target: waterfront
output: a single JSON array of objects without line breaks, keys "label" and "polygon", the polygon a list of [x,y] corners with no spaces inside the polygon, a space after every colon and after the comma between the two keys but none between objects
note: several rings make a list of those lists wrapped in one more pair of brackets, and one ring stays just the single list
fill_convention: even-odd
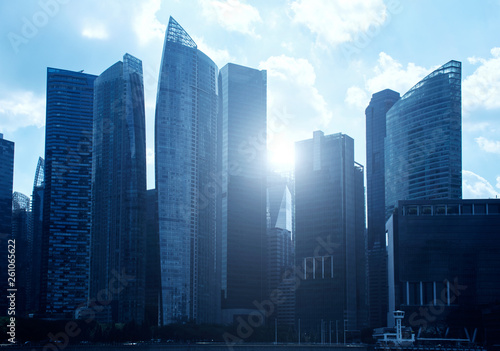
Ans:
[{"label": "waterfront", "polygon": [[214,351],[274,351],[285,351],[289,350],[298,351],[327,351],[331,350],[340,351],[368,351],[367,346],[363,345],[323,344],[242,344],[208,343],[186,344],[153,344],[137,343],[106,345],[91,344],[85,345],[58,345],[50,344],[32,346],[34,345],[1,345],[1,349],[12,350],[49,351],[65,350],[66,351],[89,350],[116,351],[128,350],[157,351],[165,350],[170,351],[199,351],[203,350]]}]

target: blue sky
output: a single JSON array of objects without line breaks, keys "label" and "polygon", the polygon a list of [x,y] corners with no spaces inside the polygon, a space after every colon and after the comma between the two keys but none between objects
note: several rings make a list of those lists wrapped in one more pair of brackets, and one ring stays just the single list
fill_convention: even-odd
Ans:
[{"label": "blue sky", "polygon": [[500,196],[500,31],[500,0],[480,1],[332,0],[143,0],[51,0],[29,1],[1,0],[0,5],[0,131],[6,139],[15,141],[15,163],[14,190],[30,195],[38,157],[44,154],[46,66],[81,71],[98,75],[128,52],[143,61],[146,104],[148,163],[148,188],[154,188],[154,113],[157,82],[165,29],[170,15],[174,17],[194,39],[200,49],[214,60],[221,69],[228,61],[268,71],[268,143],[271,167],[282,170],[290,167],[294,141],[311,138],[314,130],[322,130],[327,134],[341,132],[355,138],[356,161],[365,164],[365,109],[373,93],[389,87],[403,94],[432,70],[453,59],[462,62],[463,160],[464,198],[482,198]]}]

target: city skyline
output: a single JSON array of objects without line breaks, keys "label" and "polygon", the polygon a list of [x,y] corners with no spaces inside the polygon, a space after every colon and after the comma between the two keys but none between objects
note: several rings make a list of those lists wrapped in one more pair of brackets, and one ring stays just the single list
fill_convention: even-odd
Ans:
[{"label": "city skyline", "polygon": [[[350,8],[334,2],[278,2],[274,3],[233,1],[194,1],[188,4],[184,3],[153,1],[122,6],[118,1],[85,5],[46,0],[36,1],[21,6],[11,1],[0,4],[3,13],[13,13],[0,25],[3,80],[0,84],[0,133],[16,143],[14,190],[30,196],[33,173],[39,156],[43,156],[45,109],[44,75],[47,66],[97,74],[113,63],[118,55],[128,52],[142,59],[144,63],[148,165],[148,188],[154,188],[154,161],[153,126],[156,89],[164,32],[169,16],[176,18],[191,35],[201,50],[214,60],[219,67],[230,62],[268,70],[269,118],[268,126],[270,158],[275,160],[281,150],[288,151],[293,148],[293,142],[305,138],[314,130],[321,129],[328,133],[342,132],[350,135],[357,141],[356,160],[365,165],[364,110],[372,93],[387,88],[403,93],[442,63],[453,59],[463,63],[463,198],[492,197],[500,193],[500,169],[490,166],[500,159],[498,124],[493,118],[500,108],[498,95],[500,50],[494,36],[499,26],[493,15],[500,5],[496,2],[487,2],[480,9],[471,2],[463,2],[458,6],[450,6],[446,3],[392,1],[357,4],[358,15]],[[442,21],[429,21],[429,25],[416,29],[420,16],[442,16]],[[325,26],[321,24],[336,18],[344,19],[334,26]],[[462,20],[464,25],[450,29],[452,24]],[[286,163],[278,166],[292,168]]]}]

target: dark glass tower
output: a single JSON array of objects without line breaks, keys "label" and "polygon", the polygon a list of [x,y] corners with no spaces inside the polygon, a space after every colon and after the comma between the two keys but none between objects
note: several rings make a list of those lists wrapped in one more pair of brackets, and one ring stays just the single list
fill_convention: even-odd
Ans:
[{"label": "dark glass tower", "polygon": [[386,112],[401,98],[398,92],[387,89],[374,94],[365,112],[366,116],[366,146],[367,164],[366,168],[367,188],[367,207],[368,229],[367,233],[368,243],[368,259],[369,273],[368,277],[370,316],[369,326],[374,327],[386,326],[387,298],[387,263],[385,237],[385,175],[384,152],[384,141],[386,134]]},{"label": "dark glass tower", "polygon": [[220,195],[219,227],[222,246],[222,321],[229,323],[233,321],[235,315],[245,315],[257,309],[253,301],[261,301],[266,290],[265,278],[266,266],[266,178],[267,116],[266,112],[267,100],[267,72],[233,64],[228,64],[219,71],[219,95],[220,101],[218,126],[219,130],[219,171],[222,176],[222,191]]},{"label": "dark glass tower", "polygon": [[313,139],[297,142],[295,146],[296,157],[295,164],[295,245],[296,267],[302,267],[299,271],[301,281],[296,293],[296,317],[301,319],[302,332],[312,335],[317,341],[324,340],[327,328],[324,323],[339,321],[339,331],[343,333],[344,327],[350,331],[359,330],[366,326],[366,258],[365,219],[363,167],[354,162],[354,140],[348,136],[340,133],[325,136],[322,131],[315,131]]},{"label": "dark glass tower", "polygon": [[127,280],[119,290],[105,302],[104,314],[101,318],[109,321],[142,323],[145,311],[145,286],[146,174],[146,155],[144,93],[142,69],[142,62],[129,54],[125,54],[122,61],[118,62],[106,70],[94,82],[94,109],[92,185],[92,219],[90,299],[98,300],[100,291],[108,289],[109,284],[118,274],[127,275]]},{"label": "dark glass tower", "polygon": [[156,187],[158,199],[159,233],[161,276],[161,319],[163,324],[193,320],[200,323],[217,322],[220,318],[220,290],[217,266],[216,231],[216,203],[215,192],[218,186],[216,173],[216,142],[217,102],[216,79],[217,67],[211,59],[197,49],[196,44],[179,24],[171,17],[166,33],[159,78],[155,122],[155,155]]},{"label": "dark glass tower", "polygon": [[[12,231],[12,202],[13,180],[14,152],[14,143],[3,138],[3,134],[0,133],[0,244],[2,249],[0,249],[0,259],[2,263],[2,269],[0,273],[0,286],[3,292],[5,292],[7,288],[7,259],[8,253],[7,249],[8,241],[11,237]],[[7,300],[6,295],[0,298],[0,315],[7,315]]]},{"label": "dark glass tower", "polygon": [[386,113],[385,164],[385,193],[386,219],[390,216],[395,205],[398,200],[424,199],[460,199],[462,195],[462,180],[461,171],[462,167],[461,142],[461,63],[456,61],[450,61],[427,76],[413,87]]},{"label": "dark glass tower", "polygon": [[31,252],[30,252],[32,236],[31,237],[30,219],[31,215],[30,210],[30,200],[28,196],[18,192],[14,192],[12,196],[12,237],[16,242],[16,286],[17,290],[16,295],[16,315],[26,317],[33,294],[31,290],[31,272],[33,265]]},{"label": "dark glass tower", "polygon": [[3,134],[0,134],[0,209],[0,238],[4,244],[4,242],[11,234],[12,201],[13,181],[14,150],[14,143],[3,138]]},{"label": "dark glass tower", "polygon": [[94,81],[97,76],[52,68],[47,68],[47,79],[45,155],[45,186],[43,200],[43,216],[41,309],[49,316],[58,318],[73,317],[78,307],[86,303],[88,293],[90,250],[92,139]]}]

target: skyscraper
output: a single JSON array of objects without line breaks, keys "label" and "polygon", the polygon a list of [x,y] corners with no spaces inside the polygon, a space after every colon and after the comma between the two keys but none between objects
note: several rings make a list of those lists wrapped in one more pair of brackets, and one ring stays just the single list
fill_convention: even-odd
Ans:
[{"label": "skyscraper", "polygon": [[374,94],[365,112],[366,116],[366,151],[367,163],[366,167],[367,189],[367,208],[368,228],[367,232],[368,246],[368,265],[369,269],[368,282],[369,288],[370,326],[375,327],[385,326],[386,322],[387,300],[387,257],[385,241],[385,174],[384,151],[384,141],[386,134],[386,113],[400,97],[399,93],[387,89]]},{"label": "skyscraper", "polygon": [[301,281],[296,293],[296,317],[301,319],[302,331],[316,336],[317,340],[325,340],[325,322],[340,320],[339,331],[347,330],[352,331],[362,329],[366,323],[366,315],[365,228],[363,167],[354,161],[354,140],[348,136],[340,133],[325,136],[323,132],[316,130],[312,139],[297,142],[295,146],[295,227],[296,267],[302,268],[299,272]]},{"label": "skyscraper", "polygon": [[461,144],[461,63],[456,61],[450,61],[431,73],[413,87],[386,113],[385,162],[385,193],[386,219],[390,216],[395,205],[398,200],[422,199],[460,199],[462,195],[462,180],[461,171],[462,167]]},{"label": "skyscraper", "polygon": [[[0,133],[0,242],[2,249],[0,251],[0,258],[1,262],[5,262],[1,267],[7,267],[7,256],[8,240],[11,239],[12,229],[12,202],[13,180],[14,152],[14,143],[3,138],[3,134]],[[2,269],[0,273],[0,286],[5,292],[7,288],[7,269]],[[7,301],[6,297],[2,297],[0,300],[0,314],[6,315]]]},{"label": "skyscraper", "polygon": [[146,273],[145,277],[146,287],[145,294],[146,298],[145,313],[145,322],[149,325],[159,325],[159,315],[158,311],[161,306],[161,300],[160,296],[161,292],[161,286],[160,261],[159,256],[160,254],[158,228],[158,206],[156,189],[147,189],[146,222]]},{"label": "skyscraper", "polygon": [[26,316],[31,298],[34,294],[31,290],[31,271],[33,267],[32,256],[30,251],[32,238],[31,234],[30,221],[31,214],[29,210],[30,208],[30,198],[24,194],[15,191],[12,196],[12,237],[16,242],[16,258],[15,262],[16,270],[16,316]]},{"label": "skyscraper", "polygon": [[12,201],[13,179],[14,151],[14,143],[3,138],[3,134],[0,133],[0,208],[0,240],[6,240],[11,234]]},{"label": "skyscraper", "polygon": [[92,174],[92,208],[90,300],[98,300],[100,291],[108,289],[110,282],[119,274],[125,274],[128,278],[119,291],[106,301],[101,320],[120,322],[134,321],[140,323],[144,320],[145,306],[145,284],[146,178],[146,154],[144,92],[142,70],[142,61],[126,53],[122,61],[116,63],[101,74],[94,82],[94,108]]},{"label": "skyscraper", "polygon": [[43,204],[43,216],[41,309],[50,317],[73,317],[78,306],[85,303],[88,295],[90,249],[92,141],[94,80],[97,76],[53,68],[47,68],[47,79],[45,155],[45,174]]},{"label": "skyscraper", "polygon": [[266,266],[266,176],[267,118],[266,110],[267,102],[267,72],[233,64],[228,64],[219,71],[219,102],[218,139],[219,157],[218,164],[219,172],[222,176],[222,188],[219,194],[219,204],[218,219],[222,249],[222,318],[224,322],[233,322],[236,315],[246,315],[257,309],[253,302],[261,302],[266,290],[265,278]]},{"label": "skyscraper", "polygon": [[158,85],[155,125],[155,177],[158,202],[160,255],[161,269],[161,315],[163,324],[192,320],[202,323],[219,321],[220,311],[220,288],[218,284],[216,228],[216,198],[214,192],[218,186],[216,172],[217,99],[216,82],[217,65],[197,48],[196,44],[182,27],[171,16],[166,32]]}]

